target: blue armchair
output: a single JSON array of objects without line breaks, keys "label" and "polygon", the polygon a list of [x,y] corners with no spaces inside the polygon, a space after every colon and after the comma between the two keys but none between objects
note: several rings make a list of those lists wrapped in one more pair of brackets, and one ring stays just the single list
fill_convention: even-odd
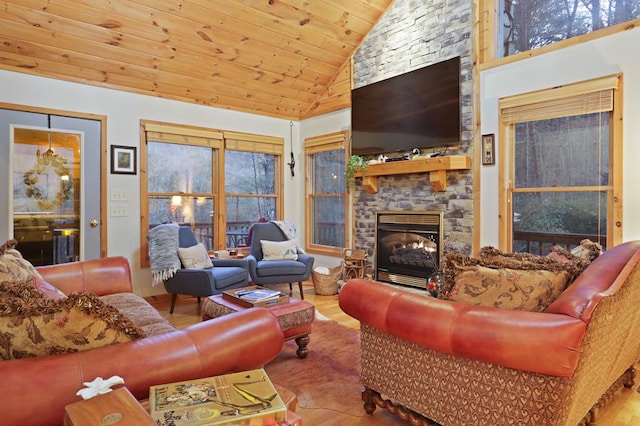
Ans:
[{"label": "blue armchair", "polygon": [[[248,286],[248,260],[244,259],[212,259],[213,268],[197,269],[187,269],[183,267],[175,272],[173,277],[163,281],[166,291],[172,295],[170,313],[173,313],[178,293],[197,297],[200,304],[200,298],[221,293],[228,290]],[[184,248],[192,247],[198,243],[192,229],[188,226],[179,226],[179,247]]]},{"label": "blue armchair", "polygon": [[304,253],[298,253],[298,260],[264,260],[261,240],[278,242],[289,240],[284,233],[276,224],[270,222],[253,224],[249,232],[250,248],[250,254],[247,258],[248,262],[250,278],[253,283],[261,286],[285,283],[289,283],[290,295],[292,292],[292,282],[298,282],[301,300],[304,298],[302,283],[310,277],[314,261],[314,257]]}]

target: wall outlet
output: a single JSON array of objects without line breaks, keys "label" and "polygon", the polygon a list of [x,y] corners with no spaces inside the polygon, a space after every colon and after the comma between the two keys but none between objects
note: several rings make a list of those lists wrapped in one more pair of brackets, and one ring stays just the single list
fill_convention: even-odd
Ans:
[{"label": "wall outlet", "polygon": [[124,217],[128,216],[128,207],[126,206],[112,206],[111,209],[111,216],[114,217]]}]

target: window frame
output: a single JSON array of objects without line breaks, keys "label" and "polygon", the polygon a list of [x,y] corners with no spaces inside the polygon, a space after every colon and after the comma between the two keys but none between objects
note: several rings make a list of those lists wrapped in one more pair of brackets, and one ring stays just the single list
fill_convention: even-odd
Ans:
[{"label": "window frame", "polygon": [[[283,209],[283,174],[282,159],[284,152],[284,139],[275,137],[220,130],[216,129],[144,120],[140,120],[140,216],[141,220],[140,235],[140,261],[142,267],[149,267],[148,244],[146,237],[149,229],[148,154],[147,150],[150,135],[157,142],[207,147],[212,149],[212,194],[194,194],[213,198],[214,215],[212,224],[214,231],[213,247],[217,250],[226,248],[226,203],[225,182],[225,152],[228,146],[234,149],[255,152],[267,152],[275,154],[276,195],[270,195],[276,197],[277,220],[281,220]],[[185,195],[183,194],[153,193],[153,196]]]},{"label": "window frame", "polygon": [[[222,155],[222,179],[220,188],[222,196],[220,202],[220,213],[223,217],[220,218],[224,239],[225,247],[226,245],[227,211],[227,197],[252,197],[275,198],[276,220],[283,220],[284,202],[282,195],[284,192],[284,170],[283,166],[284,146],[284,138],[229,131],[223,131],[224,143],[224,149]],[[274,194],[227,193],[226,194],[224,165],[227,151],[239,151],[266,154],[274,155]]]},{"label": "window frame", "polygon": [[[314,192],[314,183],[313,179],[314,173],[313,156],[318,153],[327,152],[338,150],[343,150],[345,157],[345,164],[347,159],[347,149],[348,131],[342,131],[313,137],[305,138],[304,143],[305,167],[305,248],[308,252],[322,255],[342,257],[344,247],[335,247],[317,244],[313,244],[312,237],[313,223],[313,199],[317,197]],[[322,194],[323,197],[330,196],[340,196],[343,198],[345,215],[344,222],[345,247],[350,247],[350,238],[348,232],[347,220],[348,210],[348,195],[345,184],[345,191],[341,193],[329,194]],[[344,172],[340,178],[344,179]]]},{"label": "window frame", "polygon": [[640,26],[640,18],[603,28],[531,50],[514,54],[504,57],[498,57],[497,42],[501,39],[500,28],[500,0],[476,0],[473,5],[476,12],[475,29],[478,57],[478,68],[483,70],[516,62],[523,59],[534,57],[580,44],[586,42],[629,30]]},{"label": "window frame", "polygon": [[[607,192],[607,246],[612,247],[622,242],[622,103],[621,99],[622,85],[622,74],[617,74],[586,81],[503,98],[499,99],[499,165],[499,187],[504,189],[499,194],[499,246],[501,250],[512,251],[513,218],[512,197],[514,192],[524,192],[515,188],[515,137],[515,124],[545,118],[559,118],[565,116],[576,115],[575,111],[567,114],[562,112],[562,108],[554,108],[563,104],[567,99],[590,96],[601,91],[611,90],[612,96],[610,130],[610,184],[593,186],[592,190]],[[571,187],[543,188],[543,191],[573,192]],[[552,107],[551,111],[541,107]],[[518,109],[522,110],[520,115]]]}]

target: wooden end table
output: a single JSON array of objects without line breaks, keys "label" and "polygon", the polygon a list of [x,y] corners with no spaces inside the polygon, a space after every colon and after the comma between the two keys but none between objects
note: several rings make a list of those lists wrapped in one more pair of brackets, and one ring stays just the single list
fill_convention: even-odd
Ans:
[{"label": "wooden end table", "polygon": [[133,426],[156,425],[156,423],[146,410],[133,396],[126,387],[120,387],[108,393],[100,395],[87,400],[83,400],[67,405],[64,412],[64,426],[108,425],[127,426]]}]

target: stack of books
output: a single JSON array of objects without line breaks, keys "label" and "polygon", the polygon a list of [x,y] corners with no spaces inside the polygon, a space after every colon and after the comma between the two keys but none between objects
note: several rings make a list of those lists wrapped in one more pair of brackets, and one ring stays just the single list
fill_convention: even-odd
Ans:
[{"label": "stack of books", "polygon": [[247,307],[265,307],[273,305],[277,305],[289,302],[289,296],[282,294],[282,291],[268,289],[256,286],[252,286],[223,292],[222,297],[239,305]]}]

